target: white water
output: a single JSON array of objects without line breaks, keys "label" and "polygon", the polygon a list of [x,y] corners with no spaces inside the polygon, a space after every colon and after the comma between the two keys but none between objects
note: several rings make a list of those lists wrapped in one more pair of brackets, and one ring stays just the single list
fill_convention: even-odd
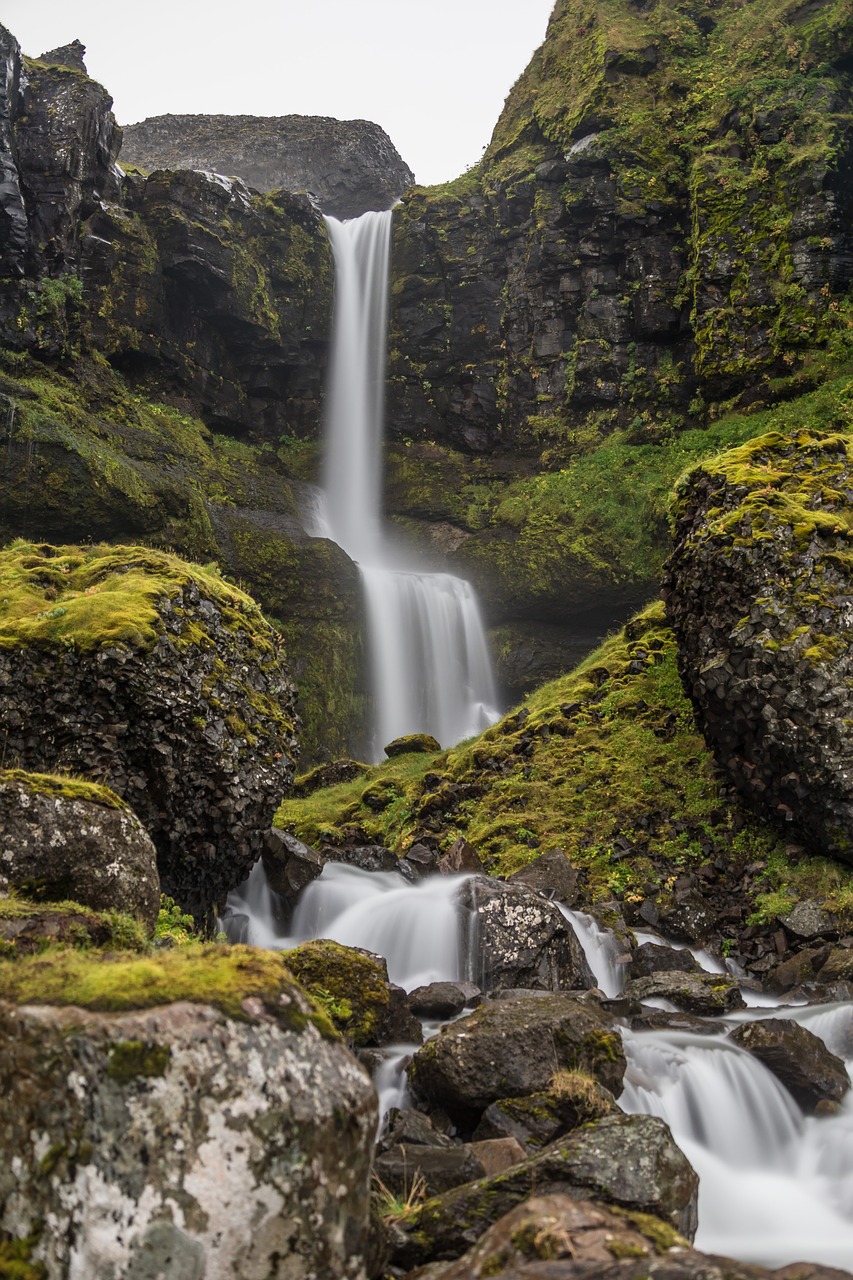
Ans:
[{"label": "white water", "polygon": [[306,531],[333,539],[359,564],[365,595],[372,688],[375,710],[372,737],[374,759],[382,758],[385,743],[410,732],[427,732],[446,747],[481,731],[498,718],[497,699],[486,639],[476,598],[470,584],[449,574],[419,572],[389,537],[381,520],[381,475],[391,213],[370,212],[345,223],[326,217],[335,262],[336,284],[326,423],[325,500],[313,506]]}]

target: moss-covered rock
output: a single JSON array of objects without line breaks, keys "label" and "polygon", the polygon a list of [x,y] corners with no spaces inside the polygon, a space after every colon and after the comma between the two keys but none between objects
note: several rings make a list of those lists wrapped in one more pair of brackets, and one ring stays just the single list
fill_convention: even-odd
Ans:
[{"label": "moss-covered rock", "polygon": [[675,509],[676,546],[669,564],[666,583],[668,612],[678,637],[680,669],[707,739],[725,773],[764,816],[789,827],[814,850],[853,862],[850,828],[853,818],[851,710],[849,642],[853,523],[850,514],[853,436],[804,432],[789,438],[773,432],[696,469],[680,486]]},{"label": "moss-covered rock", "polygon": [[[0,963],[0,1143],[17,1157],[0,1168],[0,1217],[7,1232],[31,1245],[30,1260],[52,1276],[80,1271],[98,1280],[114,1275],[116,1266],[129,1273],[156,1274],[166,1266],[183,1276],[267,1274],[285,1259],[293,1277],[358,1276],[367,1221],[369,1163],[377,1118],[374,1088],[323,1017],[293,981],[280,956],[243,947],[199,946],[139,956],[86,957],[75,951]],[[184,1209],[177,1220],[173,1211],[176,1195]]]},{"label": "moss-covered rock", "polygon": [[53,547],[19,542],[0,554],[0,713],[9,761],[28,769],[67,770],[105,781],[137,812],[156,844],[162,887],[203,918],[252,867],[279,796],[293,777],[296,737],[293,689],[282,655],[280,636],[264,619],[254,601],[213,573],[163,553],[136,547]]},{"label": "moss-covered rock", "polygon": [[282,954],[282,959],[297,980],[310,994],[352,1045],[356,1047],[379,1042],[390,1011],[390,992],[386,967],[381,960],[362,951],[324,939],[306,943]]},{"label": "moss-covered rock", "polygon": [[159,881],[154,844],[132,811],[110,789],[76,779],[0,769],[0,887],[16,889],[47,901],[71,899],[96,910],[111,910],[137,916],[153,930],[159,907]]},{"label": "moss-covered rock", "polygon": [[384,748],[386,756],[390,758],[395,756],[416,753],[436,754],[441,748],[437,740],[429,734],[416,733],[403,736],[392,741]]},{"label": "moss-covered rock", "polygon": [[0,956],[11,958],[41,953],[47,948],[57,946],[83,949],[122,950],[131,949],[142,951],[149,945],[149,931],[136,917],[115,911],[95,912],[74,902],[42,902],[32,901],[15,894],[0,896]]}]

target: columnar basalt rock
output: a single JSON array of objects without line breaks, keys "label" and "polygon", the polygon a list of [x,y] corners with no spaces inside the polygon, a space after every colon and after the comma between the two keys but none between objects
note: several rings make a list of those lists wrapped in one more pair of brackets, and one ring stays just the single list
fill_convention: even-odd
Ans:
[{"label": "columnar basalt rock", "polygon": [[811,850],[853,862],[853,750],[851,690],[853,664],[847,639],[851,622],[851,568],[849,511],[853,488],[850,439],[846,436],[802,433],[791,436],[767,435],[694,471],[681,486],[675,508],[675,549],[669,562],[665,588],[667,611],[678,639],[680,672],[706,737],[724,771],[761,813],[801,834]]}]

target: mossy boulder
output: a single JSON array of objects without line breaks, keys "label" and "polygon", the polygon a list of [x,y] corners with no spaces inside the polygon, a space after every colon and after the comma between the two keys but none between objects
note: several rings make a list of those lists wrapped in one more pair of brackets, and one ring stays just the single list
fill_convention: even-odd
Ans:
[{"label": "mossy boulder", "polygon": [[403,736],[392,741],[384,747],[385,755],[391,759],[395,756],[416,753],[437,754],[441,749],[440,743],[431,735],[415,733]]},{"label": "mossy boulder", "polygon": [[329,940],[322,939],[305,943],[294,949],[282,953],[282,958],[297,980],[309,993],[353,1046],[375,1044],[381,1041],[390,1010],[391,998],[386,966],[380,958]]},{"label": "mossy boulder", "polygon": [[283,657],[281,639],[251,599],[213,574],[166,554],[137,547],[56,547],[18,543],[0,554],[0,714],[9,762],[30,770],[75,772],[105,782],[132,807],[155,841],[162,888],[202,918],[252,869],[279,797],[293,778],[297,728],[293,688]]},{"label": "mossy boulder", "polygon": [[427,1201],[396,1226],[391,1261],[410,1268],[430,1260],[455,1258],[474,1245],[491,1225],[532,1195],[568,1194],[662,1219],[668,1228],[691,1240],[696,1231],[698,1178],[670,1135],[668,1127],[657,1117],[612,1115],[575,1131],[502,1174],[460,1187]]},{"label": "mossy boulder", "polygon": [[853,732],[853,663],[847,639],[851,623],[853,435],[803,432],[790,438],[773,432],[698,468],[680,486],[674,510],[676,544],[668,566],[666,584],[667,611],[679,641],[679,666],[699,722],[722,769],[756,810],[825,854],[853,863]]},{"label": "mossy boulder", "polygon": [[[167,1265],[182,1277],[267,1275],[286,1258],[289,1271],[300,1280],[360,1276],[367,1224],[369,1163],[377,1116],[374,1091],[368,1078],[289,974],[279,955],[210,945],[138,957],[89,957],[70,952],[0,964],[0,1143],[17,1156],[0,1170],[0,1223],[9,1234],[33,1240],[31,1260],[52,1275],[82,1273],[100,1280],[122,1273],[155,1275]],[[174,1215],[176,1196],[185,1211]]]},{"label": "mossy boulder", "polygon": [[155,846],[133,812],[108,788],[74,779],[0,769],[0,888],[12,888],[47,901],[74,900],[97,911],[111,910],[137,916],[152,930],[159,910],[160,889]]},{"label": "mossy boulder", "polygon": [[149,945],[149,929],[133,916],[114,911],[96,912],[72,901],[58,902],[32,901],[15,894],[0,896],[0,956],[11,958],[42,953],[49,947],[110,950],[134,949],[142,951]]}]

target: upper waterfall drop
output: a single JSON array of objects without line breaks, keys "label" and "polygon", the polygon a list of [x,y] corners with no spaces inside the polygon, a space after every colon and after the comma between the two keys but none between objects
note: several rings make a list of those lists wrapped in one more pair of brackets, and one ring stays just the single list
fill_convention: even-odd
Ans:
[{"label": "upper waterfall drop", "polygon": [[381,515],[382,456],[390,251],[392,212],[370,212],[346,223],[326,216],[335,265],[335,294],[325,426],[326,449],[322,514],[313,513],[311,531],[331,538],[359,564],[365,594],[374,709],[372,752],[378,760],[386,742],[414,731],[430,733],[445,747],[485,729],[498,718],[497,698],[486,638],[475,594],[469,583],[448,573],[429,573],[418,570],[384,530]]}]

